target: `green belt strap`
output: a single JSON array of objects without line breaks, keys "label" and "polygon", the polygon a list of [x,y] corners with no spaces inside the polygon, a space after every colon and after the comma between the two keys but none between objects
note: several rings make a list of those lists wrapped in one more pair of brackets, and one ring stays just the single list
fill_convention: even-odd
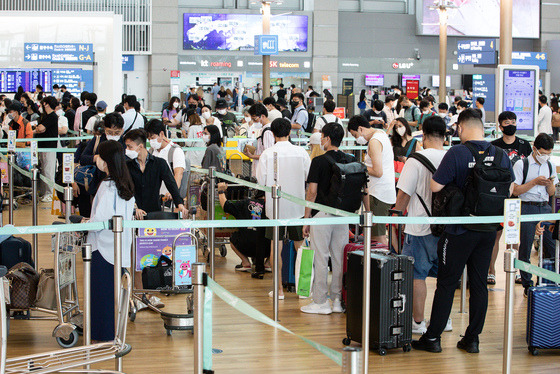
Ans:
[{"label": "green belt strap", "polygon": [[[208,284],[207,288],[211,289],[215,294],[227,304],[233,308],[253,319],[295,336],[301,339],[335,362],[337,365],[342,366],[342,354],[339,352],[294,333],[277,322],[274,321],[236,296],[232,294],[209,277],[208,278]],[[206,314],[203,318],[206,319]]]},{"label": "green belt strap", "polygon": [[212,308],[213,292],[208,286],[204,290],[204,304],[203,327],[203,370],[212,370],[213,363],[212,360],[212,329],[213,325],[212,314]]},{"label": "green belt strap", "polygon": [[560,274],[554,272],[531,264],[520,260],[516,258],[514,262],[514,267],[518,269],[535,275],[549,280],[555,283],[560,283]]},{"label": "green belt strap", "polygon": [[[75,148],[39,148],[37,153],[74,153],[77,149]],[[31,148],[16,148],[16,153],[19,152],[31,152]],[[0,148],[0,152],[5,153],[9,151],[5,148]]]},{"label": "green belt strap", "polygon": [[[59,137],[53,138],[55,137],[47,138],[19,138],[14,141],[19,142],[26,142],[35,141],[39,142],[44,141],[58,141],[67,140],[69,141],[74,140],[78,140],[89,139],[93,138],[93,135],[82,135],[84,136],[66,137]],[[0,144],[3,143],[7,143],[9,139],[0,139]]]}]

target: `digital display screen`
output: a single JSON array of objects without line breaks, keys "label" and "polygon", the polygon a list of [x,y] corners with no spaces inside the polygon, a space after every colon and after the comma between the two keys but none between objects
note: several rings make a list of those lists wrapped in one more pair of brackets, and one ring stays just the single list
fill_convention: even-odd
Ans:
[{"label": "digital display screen", "polygon": [[534,123],[535,107],[535,92],[537,81],[535,75],[535,71],[529,70],[513,70],[505,69],[503,79],[503,98],[502,107],[504,111],[513,111],[517,116],[517,130],[533,130],[535,125]]},{"label": "digital display screen", "polygon": [[[432,78],[432,86],[435,87],[439,87],[439,75],[433,75]],[[446,76],[446,87],[451,87],[451,78],[450,76]]]},{"label": "digital display screen", "polygon": [[368,86],[383,86],[384,84],[384,75],[382,74],[377,74],[375,75],[369,74],[365,76],[365,85]]},{"label": "digital display screen", "polygon": [[[458,35],[478,37],[500,37],[500,0],[451,0],[458,9],[448,10],[448,35]],[[514,0],[512,13],[513,21],[512,34],[514,38],[540,38],[540,0]],[[434,0],[421,0],[421,8],[417,14],[417,27],[419,35],[439,35],[439,15],[437,10],[429,8],[434,6]]]},{"label": "digital display screen", "polygon": [[0,92],[7,93],[16,93],[19,86],[23,87],[24,92],[33,92],[39,83],[46,92],[51,92],[52,85],[56,84],[60,85],[64,84],[73,95],[79,95],[82,91],[80,88],[80,81],[85,83],[83,90],[89,91],[93,91],[93,71],[89,70],[75,69],[4,69],[0,71]]},{"label": "digital display screen", "polygon": [[409,80],[420,80],[420,75],[402,75],[402,87],[406,87],[406,81]]},{"label": "digital display screen", "polygon": [[[255,35],[262,35],[262,16],[254,14],[230,14],[208,13],[185,13],[183,19],[184,24],[183,35],[183,50],[216,50],[239,51],[254,51]],[[284,15],[276,16],[272,15],[270,22],[270,34],[279,36],[278,47],[280,52],[306,52],[308,48],[308,16],[302,15]]]}]

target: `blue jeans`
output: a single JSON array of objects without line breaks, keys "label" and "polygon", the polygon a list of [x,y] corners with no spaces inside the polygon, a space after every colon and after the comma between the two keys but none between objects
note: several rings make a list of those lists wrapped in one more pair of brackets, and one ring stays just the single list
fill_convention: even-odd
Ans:
[{"label": "blue jeans", "polygon": [[[521,261],[530,262],[531,251],[532,251],[536,225],[538,224],[537,220],[532,222],[521,222],[519,253],[519,258]],[[539,206],[522,203],[521,212],[522,215],[545,214],[551,213],[552,209],[550,205]],[[544,248],[543,257],[554,257],[555,249],[555,245],[550,231],[546,230],[543,237],[544,243]],[[521,271],[522,283],[524,287],[528,287],[532,285],[532,274]]]}]

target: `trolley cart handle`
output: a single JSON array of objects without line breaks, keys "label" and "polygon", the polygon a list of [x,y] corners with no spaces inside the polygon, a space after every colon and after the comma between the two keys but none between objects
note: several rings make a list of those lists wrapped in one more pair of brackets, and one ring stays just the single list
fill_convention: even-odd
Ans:
[{"label": "trolley cart handle", "polygon": [[175,238],[174,238],[172,246],[172,258],[173,258],[171,267],[172,269],[172,288],[175,288],[175,266],[176,254],[175,256],[176,251],[177,241],[182,237],[186,236],[190,236],[192,241],[194,241],[195,249],[198,250],[198,240],[195,235],[190,232],[186,232],[178,234]]}]

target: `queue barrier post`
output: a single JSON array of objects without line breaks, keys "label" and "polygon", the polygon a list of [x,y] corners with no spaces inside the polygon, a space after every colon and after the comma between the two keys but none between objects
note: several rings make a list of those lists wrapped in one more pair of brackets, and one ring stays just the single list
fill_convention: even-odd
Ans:
[{"label": "queue barrier post", "polygon": [[14,216],[13,218],[14,210],[14,185],[13,164],[15,164],[15,154],[11,152],[7,155],[8,163],[7,168],[9,183],[8,189],[9,193],[9,216],[8,216],[10,224],[14,225]]},{"label": "queue barrier post", "polygon": [[467,286],[468,278],[466,265],[461,278],[461,290],[460,309],[460,313],[467,313],[466,308],[466,300]]},{"label": "queue barrier post", "polygon": [[361,349],[358,347],[343,347],[342,366],[342,374],[360,374],[362,370],[361,361]]},{"label": "queue barrier post", "polygon": [[[84,293],[83,316],[83,340],[85,346],[91,345],[91,270],[92,248],[92,244],[87,243],[83,245],[82,251],[82,255],[84,268],[83,272],[84,282]],[[86,370],[90,369],[90,365],[85,365],[84,368]]]},{"label": "queue barrier post", "polygon": [[[216,171],[216,167],[209,167],[209,180],[207,205],[208,219],[213,221],[215,218],[215,205]],[[214,264],[215,260],[215,228],[208,228],[208,237],[209,259],[210,275],[212,279],[215,279],[215,268]]]},{"label": "queue barrier post", "polygon": [[[39,175],[39,171],[35,166],[31,169],[32,177],[32,225],[37,227],[38,223],[38,189]],[[33,250],[33,258],[36,270],[40,269],[39,268],[38,261],[38,234],[32,234]]]},{"label": "queue barrier post", "polygon": [[364,253],[363,284],[362,317],[362,374],[368,374],[369,358],[369,347],[370,325],[370,314],[371,276],[371,232],[373,224],[373,213],[371,212],[365,212],[361,217],[364,234]]},{"label": "queue barrier post", "polygon": [[[121,284],[122,260],[122,249],[123,227],[123,216],[113,216],[111,221],[112,225],[112,229],[114,236],[114,325],[117,329],[118,323]],[[118,371],[122,371],[122,357],[116,358],[115,369]]]},{"label": "queue barrier post", "polygon": [[[279,319],[279,296],[280,278],[279,255],[279,228],[277,224],[273,228],[273,263],[274,267],[273,272],[273,320],[277,322]],[[279,196],[281,188],[276,184],[272,186],[273,217],[274,221],[279,219],[279,202],[280,196]]]},{"label": "queue barrier post", "polygon": [[192,272],[193,276],[192,280],[194,297],[193,317],[194,329],[193,331],[194,335],[194,361],[193,359],[194,367],[194,374],[203,374],[203,339],[204,297],[205,278],[206,264],[204,263],[194,263],[192,266]]},{"label": "queue barrier post", "polygon": [[504,252],[504,270],[506,274],[505,311],[504,325],[503,356],[503,366],[502,373],[507,374],[511,374],[511,362],[513,338],[513,321],[514,299],[515,276],[516,272],[514,265],[515,260],[517,256],[517,251],[510,247]]},{"label": "queue barrier post", "polygon": [[72,207],[73,193],[73,189],[71,185],[67,185],[64,189],[65,214],[65,223],[69,224],[70,222],[70,218]]}]

